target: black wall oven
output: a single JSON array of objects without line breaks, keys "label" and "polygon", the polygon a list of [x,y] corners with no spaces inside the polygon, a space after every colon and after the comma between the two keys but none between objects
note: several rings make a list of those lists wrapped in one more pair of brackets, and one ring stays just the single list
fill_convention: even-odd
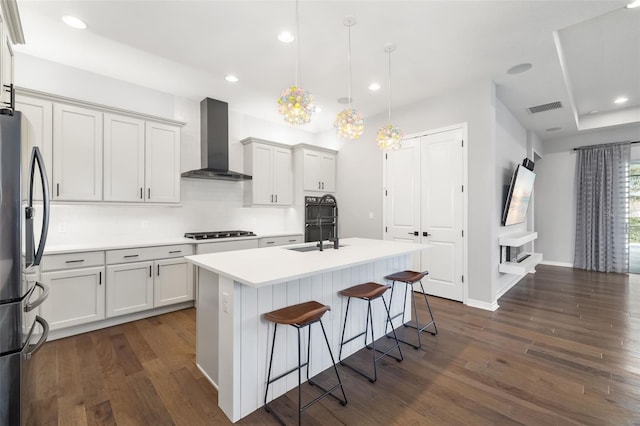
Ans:
[{"label": "black wall oven", "polygon": [[320,206],[319,201],[321,197],[307,196],[305,199],[305,242],[320,241],[320,222],[322,225],[322,240],[327,240],[335,237],[337,216],[335,202],[331,199],[326,199]]}]

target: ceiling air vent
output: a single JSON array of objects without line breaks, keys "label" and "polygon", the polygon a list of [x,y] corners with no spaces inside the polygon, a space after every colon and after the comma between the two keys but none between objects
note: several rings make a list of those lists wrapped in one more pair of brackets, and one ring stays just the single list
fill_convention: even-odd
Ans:
[{"label": "ceiling air vent", "polygon": [[527,109],[530,114],[534,114],[546,111],[563,108],[562,107],[562,103],[559,101],[549,103],[535,106],[527,108]]}]

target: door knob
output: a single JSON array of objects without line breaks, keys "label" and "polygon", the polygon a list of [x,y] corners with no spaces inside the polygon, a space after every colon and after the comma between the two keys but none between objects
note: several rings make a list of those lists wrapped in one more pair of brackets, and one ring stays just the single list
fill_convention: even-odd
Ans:
[{"label": "door knob", "polygon": [[423,237],[427,237],[433,235],[427,232],[423,232]]},{"label": "door knob", "polygon": [[419,236],[419,232],[417,231],[413,231],[415,232],[409,232],[408,234],[410,235]]}]

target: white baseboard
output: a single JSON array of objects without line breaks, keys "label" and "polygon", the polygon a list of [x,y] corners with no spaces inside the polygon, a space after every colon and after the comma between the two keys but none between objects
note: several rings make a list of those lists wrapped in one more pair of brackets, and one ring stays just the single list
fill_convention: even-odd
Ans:
[{"label": "white baseboard", "polygon": [[216,390],[220,390],[218,386],[212,379],[198,363],[196,363],[196,366],[208,381],[213,385]]},{"label": "white baseboard", "polygon": [[543,265],[556,266],[573,268],[573,264],[572,263],[564,262],[560,262],[545,260],[539,263]]},{"label": "white baseboard", "polygon": [[468,306],[481,309],[490,311],[494,311],[498,309],[499,307],[498,303],[497,302],[489,303],[486,302],[473,299],[467,299],[466,304]]},{"label": "white baseboard", "polygon": [[177,304],[149,310],[107,319],[85,324],[53,330],[49,334],[47,341],[50,341],[100,329],[155,316],[175,311],[193,307],[195,302],[190,301]]},{"label": "white baseboard", "polygon": [[520,276],[515,276],[515,278],[510,282],[506,285],[497,293],[496,298],[498,300],[507,292],[514,286],[523,278],[526,276],[524,275],[518,275]]}]

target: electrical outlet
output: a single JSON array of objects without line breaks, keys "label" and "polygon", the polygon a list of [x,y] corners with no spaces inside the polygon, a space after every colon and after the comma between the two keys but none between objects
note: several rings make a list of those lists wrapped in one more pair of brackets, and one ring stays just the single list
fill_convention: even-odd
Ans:
[{"label": "electrical outlet", "polygon": [[58,232],[61,233],[66,233],[67,231],[67,226],[65,222],[62,222],[58,224]]},{"label": "electrical outlet", "polygon": [[225,292],[223,292],[223,312],[225,313],[229,313],[229,294]]}]

